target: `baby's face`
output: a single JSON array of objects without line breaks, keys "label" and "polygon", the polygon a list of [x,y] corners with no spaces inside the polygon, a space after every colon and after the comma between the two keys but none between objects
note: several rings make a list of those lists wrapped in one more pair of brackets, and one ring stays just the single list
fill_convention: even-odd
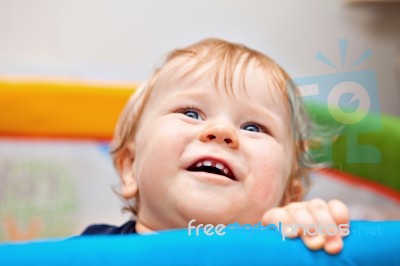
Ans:
[{"label": "baby's face", "polygon": [[135,140],[133,171],[139,190],[139,206],[138,221],[155,230],[185,227],[190,219],[196,219],[197,223],[227,224],[235,222],[243,223],[257,223],[267,209],[278,205],[282,199],[293,161],[293,141],[291,135],[289,112],[281,92],[267,81],[265,73],[260,70],[254,70],[246,79],[246,91],[238,87],[233,88],[234,95],[226,93],[225,88],[217,89],[209,76],[195,81],[189,77],[181,80],[172,77],[164,78],[157,83],[141,118]]}]

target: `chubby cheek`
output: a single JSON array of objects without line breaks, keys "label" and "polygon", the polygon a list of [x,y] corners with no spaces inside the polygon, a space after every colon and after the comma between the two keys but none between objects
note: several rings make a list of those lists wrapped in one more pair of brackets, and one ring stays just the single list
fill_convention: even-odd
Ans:
[{"label": "chubby cheek", "polygon": [[254,171],[252,171],[253,179],[251,186],[252,202],[257,208],[259,212],[263,212],[271,208],[279,205],[284,194],[285,185],[288,177],[290,168],[289,161],[286,157],[284,152],[279,146],[274,148],[271,144],[269,147],[259,151],[259,152],[253,154],[262,154],[262,156],[253,156],[252,161]]},{"label": "chubby cheek", "polygon": [[168,176],[171,175],[177,171],[179,166],[179,159],[185,147],[188,140],[188,136],[183,129],[179,127],[179,123],[175,123],[171,121],[160,119],[158,122],[143,128],[137,135],[136,140],[136,156],[134,165],[139,183],[148,182],[158,182],[168,181]]}]

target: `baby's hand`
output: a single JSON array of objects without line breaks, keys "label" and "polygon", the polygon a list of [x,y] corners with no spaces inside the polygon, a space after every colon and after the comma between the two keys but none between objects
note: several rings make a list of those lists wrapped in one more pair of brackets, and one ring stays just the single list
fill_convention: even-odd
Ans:
[{"label": "baby's hand", "polygon": [[[291,203],[283,207],[275,208],[271,209],[264,214],[262,219],[263,225],[283,223],[282,224],[283,229],[286,225],[301,225],[296,232],[286,232],[285,236],[292,237],[296,237],[300,236],[303,240],[305,245],[312,250],[318,250],[322,248],[329,254],[337,254],[342,250],[343,246],[341,231],[337,230],[337,234],[333,235],[326,234],[326,230],[321,234],[314,235],[315,231],[315,226],[310,226],[308,232],[315,236],[306,233],[301,227],[305,228],[309,225],[316,225],[322,228],[330,228],[329,232],[335,232],[335,228],[331,225],[336,225],[336,229],[341,224],[349,225],[349,212],[347,206],[342,202],[338,200],[330,200],[328,203],[320,199],[314,199],[306,202],[297,202]],[[295,227],[287,226],[287,230]],[[349,228],[347,227],[342,226],[342,228]]]}]

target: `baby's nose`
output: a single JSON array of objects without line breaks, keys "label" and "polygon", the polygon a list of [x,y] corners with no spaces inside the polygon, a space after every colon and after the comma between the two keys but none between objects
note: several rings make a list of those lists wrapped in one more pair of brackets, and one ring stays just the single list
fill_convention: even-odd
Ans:
[{"label": "baby's nose", "polygon": [[227,144],[230,148],[234,149],[238,149],[239,147],[239,143],[238,138],[233,128],[227,125],[223,124],[214,124],[216,125],[212,125],[205,128],[200,132],[199,139],[204,142],[210,142],[223,143]]}]

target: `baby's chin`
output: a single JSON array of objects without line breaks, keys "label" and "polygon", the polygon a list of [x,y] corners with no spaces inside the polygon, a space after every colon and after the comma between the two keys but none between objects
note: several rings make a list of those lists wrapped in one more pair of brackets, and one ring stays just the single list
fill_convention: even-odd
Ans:
[{"label": "baby's chin", "polygon": [[222,216],[219,220],[217,217],[203,217],[205,216],[201,217],[189,219],[187,223],[182,227],[180,228],[187,228],[189,223],[193,225],[197,225],[202,224],[204,225],[209,224],[216,226],[220,224],[222,224],[226,226],[234,224],[245,225],[255,225],[261,222],[261,217],[259,218],[254,219],[242,218],[240,217],[236,219],[224,219]]},{"label": "baby's chin", "polygon": [[263,212],[258,213],[260,214],[251,215],[243,212],[239,212],[236,210],[227,209],[229,210],[224,210],[220,208],[202,208],[200,205],[199,208],[192,208],[186,212],[183,213],[184,217],[185,223],[184,227],[186,227],[189,222],[194,219],[196,224],[211,224],[215,226],[219,224],[222,224],[226,225],[235,223],[244,224],[256,224],[261,220]]}]

